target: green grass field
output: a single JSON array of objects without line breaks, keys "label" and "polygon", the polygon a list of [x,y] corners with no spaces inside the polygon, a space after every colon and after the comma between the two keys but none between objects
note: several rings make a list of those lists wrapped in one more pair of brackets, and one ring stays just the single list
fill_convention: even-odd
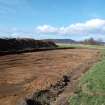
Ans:
[{"label": "green grass field", "polygon": [[89,45],[77,44],[57,44],[58,46],[58,48],[87,48],[98,49],[102,50],[100,49],[105,49],[105,46],[100,46],[102,45],[98,46],[100,45]]},{"label": "green grass field", "polygon": [[101,50],[102,54],[103,55],[101,59],[97,64],[93,65],[93,67],[82,77],[81,78],[76,88],[73,96],[71,97],[70,97],[69,101],[70,105],[105,105],[105,46],[95,46],[87,45],[83,47],[86,48],[93,48],[97,49],[96,48]]}]

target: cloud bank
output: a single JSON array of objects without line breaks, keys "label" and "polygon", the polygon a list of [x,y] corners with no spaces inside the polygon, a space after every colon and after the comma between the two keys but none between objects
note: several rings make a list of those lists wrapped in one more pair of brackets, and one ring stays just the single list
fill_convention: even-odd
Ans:
[{"label": "cloud bank", "polygon": [[44,25],[36,27],[36,29],[34,29],[38,32],[36,33],[43,34],[55,34],[60,35],[58,34],[63,35],[105,35],[105,20],[101,19],[92,19],[90,20],[89,20],[83,23],[78,23],[72,24],[68,26],[64,27],[55,27],[48,25]]},{"label": "cloud bank", "polygon": [[72,24],[71,24],[67,26],[56,27],[49,25],[41,25],[36,27],[32,29],[20,29],[15,27],[9,28],[11,27],[2,29],[0,27],[0,37],[17,37],[22,38],[20,37],[36,38],[36,39],[39,38],[39,39],[42,38],[73,38],[77,40],[79,40],[91,37],[98,39],[99,38],[103,39],[105,42],[105,20],[103,19],[92,19],[85,22]]}]

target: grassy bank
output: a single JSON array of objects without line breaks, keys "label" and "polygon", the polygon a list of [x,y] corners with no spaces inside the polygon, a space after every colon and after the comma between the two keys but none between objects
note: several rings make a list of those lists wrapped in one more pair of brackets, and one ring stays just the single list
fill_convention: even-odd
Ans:
[{"label": "grassy bank", "polygon": [[100,61],[95,65],[80,79],[79,83],[76,88],[73,96],[71,97],[70,97],[69,101],[70,105],[105,105],[105,49],[102,45],[102,47],[98,46],[88,46],[86,47],[93,48],[97,48],[101,50],[103,56],[102,57]]}]

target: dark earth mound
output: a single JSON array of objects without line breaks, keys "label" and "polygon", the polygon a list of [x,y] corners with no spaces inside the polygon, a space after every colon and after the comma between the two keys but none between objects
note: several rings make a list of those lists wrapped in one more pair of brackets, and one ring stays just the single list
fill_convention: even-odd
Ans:
[{"label": "dark earth mound", "polygon": [[52,49],[57,47],[57,45],[52,41],[37,40],[31,39],[25,39],[27,38],[22,39],[18,39],[14,38],[10,39],[6,38],[8,39],[0,39],[0,54],[7,53],[21,52],[26,51],[37,50],[41,49],[39,50],[44,49]]}]

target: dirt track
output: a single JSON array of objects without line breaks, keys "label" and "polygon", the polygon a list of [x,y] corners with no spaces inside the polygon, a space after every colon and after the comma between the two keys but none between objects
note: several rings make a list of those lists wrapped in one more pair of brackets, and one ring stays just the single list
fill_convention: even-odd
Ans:
[{"label": "dirt track", "polygon": [[[99,53],[97,50],[81,49],[67,49],[63,50],[56,50],[48,51],[36,52],[10,55],[2,56],[0,58],[0,105],[16,105],[27,96],[35,92],[49,88],[51,85],[55,85],[56,84],[58,80],[62,79],[63,76],[69,74],[75,70],[79,67],[79,68],[83,68],[83,65],[87,64],[87,66],[90,61],[91,65],[93,63],[96,61],[99,55]],[[77,73],[79,73],[79,69],[78,69]],[[88,68],[88,67],[89,66],[85,67]]]}]

